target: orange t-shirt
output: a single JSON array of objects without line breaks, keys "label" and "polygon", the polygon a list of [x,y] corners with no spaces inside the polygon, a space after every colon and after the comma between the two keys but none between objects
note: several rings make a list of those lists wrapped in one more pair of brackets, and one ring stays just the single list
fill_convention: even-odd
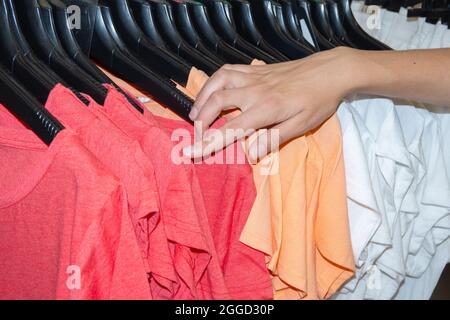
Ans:
[{"label": "orange t-shirt", "polygon": [[[355,267],[352,251],[347,209],[344,163],[343,161],[341,128],[337,117],[333,116],[315,131],[291,141],[277,152],[270,155],[253,166],[254,178],[257,189],[257,197],[240,239],[245,244],[267,254],[267,266],[273,276],[274,295],[275,299],[325,299],[330,297],[353,275]],[[136,97],[154,114],[173,119],[179,119],[177,115],[148,98],[146,93],[111,75],[110,76],[117,84]],[[176,87],[194,99],[209,77],[200,70],[192,68],[186,87]],[[237,113],[231,113],[226,117],[233,117]]]}]

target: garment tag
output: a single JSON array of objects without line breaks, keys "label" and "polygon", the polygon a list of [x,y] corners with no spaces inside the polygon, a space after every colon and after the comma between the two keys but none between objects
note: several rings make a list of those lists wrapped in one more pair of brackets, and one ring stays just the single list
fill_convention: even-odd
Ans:
[{"label": "garment tag", "polygon": [[305,40],[307,41],[314,47],[315,45],[310,32],[309,28],[308,28],[304,19],[300,19],[300,23],[302,34]]},{"label": "garment tag", "polygon": [[138,97],[137,98],[139,102],[144,104],[147,103],[151,102],[153,100],[147,97],[140,96]]}]

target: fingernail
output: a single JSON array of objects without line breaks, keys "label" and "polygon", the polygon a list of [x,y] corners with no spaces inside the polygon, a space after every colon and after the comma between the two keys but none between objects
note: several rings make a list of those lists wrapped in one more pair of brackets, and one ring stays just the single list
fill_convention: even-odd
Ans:
[{"label": "fingernail", "polygon": [[257,144],[253,144],[250,148],[249,152],[249,156],[252,162],[255,163],[261,158],[265,156],[267,153],[267,148],[265,144],[261,143]]},{"label": "fingernail", "polygon": [[192,145],[194,146],[185,147],[183,150],[184,157],[185,156],[191,158],[193,158],[201,156],[201,148],[197,147],[199,146]]},{"label": "fingernail", "polygon": [[260,148],[258,154],[258,158],[261,159],[262,159],[267,156],[268,150],[267,151],[267,146],[265,144],[261,144],[263,145],[260,145]]},{"label": "fingernail", "polygon": [[189,116],[191,120],[195,120],[197,117],[199,112],[198,108],[194,106],[191,110],[190,114],[189,115]]},{"label": "fingernail", "polygon": [[187,157],[191,157],[193,152],[192,153],[193,149],[192,151],[192,146],[187,147],[183,148],[183,155]]}]

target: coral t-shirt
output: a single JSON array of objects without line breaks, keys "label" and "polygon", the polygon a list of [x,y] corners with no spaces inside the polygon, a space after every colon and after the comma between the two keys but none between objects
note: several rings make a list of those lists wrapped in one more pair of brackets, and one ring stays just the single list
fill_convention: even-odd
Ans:
[{"label": "coral t-shirt", "polygon": [[169,299],[231,299],[225,284],[223,275],[213,241],[202,194],[198,183],[198,179],[191,165],[176,164],[172,159],[172,152],[174,145],[170,138],[154,118],[144,116],[135,110],[122,95],[112,87],[108,87],[109,91],[102,109],[123,132],[133,139],[139,142],[144,152],[148,157],[155,170],[155,175],[159,194],[161,201],[161,217],[169,243],[175,272],[177,277],[173,279],[176,284],[172,291],[158,297]]},{"label": "coral t-shirt", "polygon": [[82,144],[78,136],[68,129],[61,131],[49,147],[42,143],[31,130],[27,129],[0,105],[0,151],[2,158],[0,173],[0,275],[0,299],[151,299],[147,275],[128,211],[126,194],[122,185]]},{"label": "coral t-shirt", "polygon": [[[220,153],[215,157],[216,164],[198,164],[194,166],[195,172],[194,176],[198,177],[199,184],[197,188],[203,196],[217,251],[220,257],[221,267],[226,277],[227,287],[233,299],[272,299],[273,295],[268,272],[264,266],[264,258],[262,252],[251,248],[239,242],[239,236],[246,221],[255,199],[255,186],[252,180],[252,171],[239,144],[236,144],[228,149],[234,148],[234,157],[240,159],[239,164],[229,165],[217,163],[224,163],[223,158],[227,153]],[[180,118],[171,111],[148,98],[144,90],[135,87],[123,80],[114,76],[106,71],[113,81],[141,102],[150,112],[145,113],[152,123],[157,123],[165,129],[176,140],[186,147],[193,137],[193,128],[182,121],[176,121]],[[178,86],[176,87],[188,94],[200,90],[208,76],[198,69],[192,68],[189,76],[187,89]],[[229,249],[233,248],[232,243],[240,248],[239,250]],[[185,135],[178,136],[178,130],[182,130]],[[225,228],[226,223],[232,224]],[[247,195],[243,194],[246,189]],[[234,239],[228,241],[223,239]],[[181,152],[181,148],[176,149]],[[167,118],[175,120],[171,121]]]},{"label": "coral t-shirt", "polygon": [[[195,163],[193,167],[200,183],[200,191],[203,196],[210,225],[213,233],[214,242],[224,274],[227,287],[233,299],[273,299],[273,291],[268,271],[265,265],[264,255],[261,251],[253,249],[238,240],[253,205],[256,193],[251,167],[248,163],[242,148],[240,144],[233,144],[223,151],[217,153],[212,157],[200,163]],[[179,142],[177,151],[181,157],[183,147],[193,143],[194,133],[194,128],[187,122],[158,117],[156,121],[165,127],[168,132]],[[225,122],[219,121],[215,127],[220,127]],[[148,112],[147,117],[154,117]]]},{"label": "coral t-shirt", "polygon": [[127,194],[129,212],[133,222],[137,240],[142,252],[142,258],[146,263],[148,272],[152,275],[149,280],[152,288],[152,293],[160,290],[166,279],[170,279],[172,262],[167,246],[167,241],[161,233],[153,233],[160,230],[159,226],[161,222],[159,210],[158,192],[154,175],[154,169],[137,142],[130,139],[126,136],[97,109],[92,101],[89,107],[81,103],[71,91],[61,85],[57,85],[52,91],[45,106],[64,126],[73,130],[78,134],[84,146],[98,158],[102,164],[122,182]]},{"label": "coral t-shirt", "polygon": [[[116,99],[114,103],[105,103],[105,110],[122,128],[126,128],[126,132],[139,140],[154,163],[158,162],[161,184],[167,185],[171,175],[164,176],[164,172],[177,172],[177,178],[173,183],[172,189],[182,190],[182,186],[191,186],[196,210],[200,214],[199,221],[206,222],[208,226],[203,226],[204,233],[210,236],[213,258],[209,267],[214,269],[214,277],[200,282],[200,290],[204,294],[210,292],[203,298],[212,298],[217,299],[219,293],[224,298],[241,299],[272,299],[272,291],[268,273],[264,266],[264,258],[263,254],[239,243],[238,238],[240,233],[239,226],[243,226],[254,199],[254,185],[252,180],[251,169],[245,161],[245,155],[241,157],[244,161],[241,165],[234,166],[220,165],[213,165],[193,166],[189,159],[184,158],[179,164],[175,164],[171,158],[176,147],[177,138],[181,138],[185,145],[191,143],[192,127],[180,121],[169,121],[165,119],[154,117],[151,113],[147,113],[145,118],[132,109],[114,89],[110,88],[110,97]],[[169,217],[165,221],[177,221],[181,218],[174,213],[183,209],[185,219],[193,219],[188,215],[190,207],[184,208],[176,205],[176,195],[166,195],[166,202],[173,217]],[[175,129],[182,129],[187,136],[169,138]],[[216,278],[219,273],[226,279],[224,288],[217,288],[219,283]],[[190,184],[179,180],[188,173]],[[223,197],[224,191],[231,196]],[[214,257],[218,258],[216,266]],[[223,188],[224,183],[229,189]],[[171,232],[175,237],[177,232]]]}]

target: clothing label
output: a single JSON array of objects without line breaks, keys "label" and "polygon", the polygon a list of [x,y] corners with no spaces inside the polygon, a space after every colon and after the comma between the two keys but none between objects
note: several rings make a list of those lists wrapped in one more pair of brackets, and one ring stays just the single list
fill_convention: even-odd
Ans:
[{"label": "clothing label", "polygon": [[153,100],[147,97],[142,96],[138,96],[137,98],[139,102],[143,104],[148,103],[149,103]]}]

